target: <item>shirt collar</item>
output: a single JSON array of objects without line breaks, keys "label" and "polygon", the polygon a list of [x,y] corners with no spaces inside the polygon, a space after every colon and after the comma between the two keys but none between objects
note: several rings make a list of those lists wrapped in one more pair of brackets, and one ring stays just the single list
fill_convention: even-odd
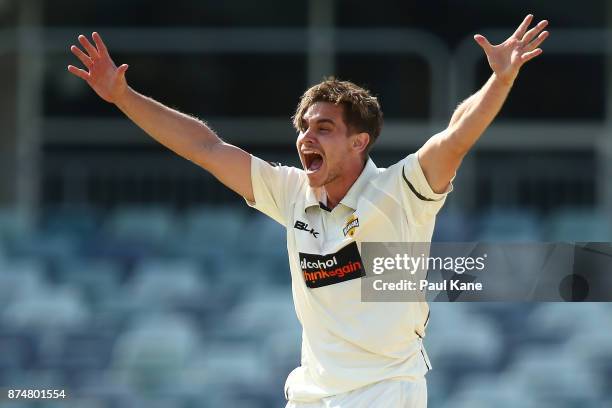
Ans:
[{"label": "shirt collar", "polygon": [[[358,177],[344,197],[340,201],[340,203],[352,209],[353,211],[356,210],[358,198],[370,179],[377,174],[377,167],[370,157],[366,163],[366,164],[359,177]],[[314,206],[319,207],[321,202],[327,203],[326,202],[325,192],[323,188],[313,188],[307,185],[307,187],[304,210]]]}]

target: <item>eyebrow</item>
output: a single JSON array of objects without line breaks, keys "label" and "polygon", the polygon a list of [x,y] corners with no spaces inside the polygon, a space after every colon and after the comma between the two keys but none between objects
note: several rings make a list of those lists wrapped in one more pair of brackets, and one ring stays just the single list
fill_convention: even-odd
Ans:
[{"label": "eyebrow", "polygon": [[[331,119],[326,118],[316,119],[316,124],[328,123],[333,125],[336,126],[336,123]],[[305,119],[302,119],[302,126],[305,127],[306,127],[305,125],[309,122]]]}]

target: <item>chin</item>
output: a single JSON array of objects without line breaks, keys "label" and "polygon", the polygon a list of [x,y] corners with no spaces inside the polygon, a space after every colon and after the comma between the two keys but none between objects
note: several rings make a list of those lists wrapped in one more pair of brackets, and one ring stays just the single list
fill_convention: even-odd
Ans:
[{"label": "chin", "polygon": [[308,180],[310,187],[315,188],[321,187],[325,185],[324,178],[319,175],[320,174],[314,173],[316,174],[307,174]]},{"label": "chin", "polygon": [[333,173],[332,174],[325,172],[319,171],[319,172],[307,174],[308,180],[310,187],[315,188],[320,188],[326,186],[334,181],[338,178],[337,174]]}]

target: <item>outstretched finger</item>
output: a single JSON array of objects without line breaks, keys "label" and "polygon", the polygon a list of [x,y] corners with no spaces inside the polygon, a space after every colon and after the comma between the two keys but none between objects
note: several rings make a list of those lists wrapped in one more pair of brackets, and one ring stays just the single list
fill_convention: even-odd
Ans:
[{"label": "outstretched finger", "polygon": [[534,38],[548,25],[548,20],[544,20],[540,22],[526,33],[522,38],[522,40],[523,44],[527,44]]},{"label": "outstretched finger", "polygon": [[538,56],[543,53],[542,49],[538,48],[534,50],[523,54],[522,53],[521,59],[523,63],[524,63]]},{"label": "outstretched finger", "polygon": [[79,41],[83,46],[89,55],[89,57],[93,59],[99,57],[98,51],[96,49],[89,41],[84,35],[79,35],[78,39]]},{"label": "outstretched finger", "polygon": [[108,51],[106,46],[99,33],[93,31],[92,35],[93,39],[98,50],[100,54],[108,56]]},{"label": "outstretched finger", "polygon": [[475,41],[482,47],[486,54],[493,47],[487,39],[487,38],[479,34],[475,34],[474,37]]},{"label": "outstretched finger", "polygon": [[87,81],[91,78],[90,77],[89,73],[81,69],[75,67],[71,65],[68,65],[68,71],[78,77],[83,79],[83,80]]},{"label": "outstretched finger", "polygon": [[522,39],[533,18],[533,14],[528,14],[523,21],[519,26],[513,35],[514,37],[518,39]]},{"label": "outstretched finger", "polygon": [[534,50],[540,46],[545,39],[549,37],[549,32],[547,31],[543,31],[545,32],[540,33],[540,35],[526,47],[525,46],[525,51],[530,51]]},{"label": "outstretched finger", "polygon": [[90,68],[91,67],[93,63],[90,57],[85,54],[81,49],[74,45],[72,45],[70,49],[75,56],[88,68]]}]

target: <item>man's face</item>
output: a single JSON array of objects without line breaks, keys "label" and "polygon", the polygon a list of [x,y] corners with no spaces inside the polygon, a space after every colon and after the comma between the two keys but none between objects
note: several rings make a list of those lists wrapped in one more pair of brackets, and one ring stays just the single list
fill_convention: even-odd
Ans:
[{"label": "man's face", "polygon": [[302,165],[308,177],[310,187],[320,187],[330,183],[343,175],[346,160],[355,159],[355,151],[351,147],[351,138],[348,134],[348,129],[343,118],[343,107],[327,102],[317,102],[310,107],[303,116],[302,129],[297,138],[296,144]]}]

